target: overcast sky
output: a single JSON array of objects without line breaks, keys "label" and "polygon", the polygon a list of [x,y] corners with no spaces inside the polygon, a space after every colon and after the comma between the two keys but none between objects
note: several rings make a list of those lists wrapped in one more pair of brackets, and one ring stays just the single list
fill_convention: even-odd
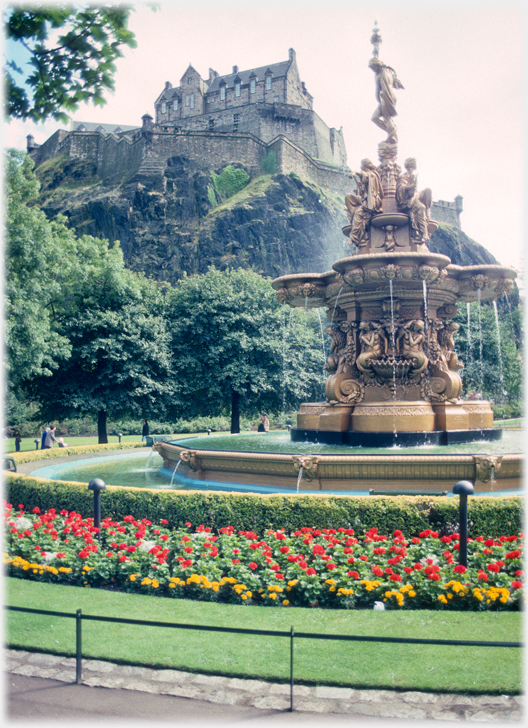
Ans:
[{"label": "overcast sky", "polygon": [[[417,157],[419,186],[432,188],[433,199],[453,201],[456,195],[463,195],[462,229],[485,247],[502,263],[521,270],[523,257],[524,149],[523,143],[525,72],[523,49],[526,16],[521,1],[474,1],[367,2],[363,0],[268,0],[257,3],[247,0],[164,0],[156,13],[138,1],[129,23],[139,46],[117,61],[116,88],[102,109],[83,104],[74,116],[74,120],[140,125],[143,113],[154,113],[154,101],[169,80],[175,87],[190,63],[206,79],[210,66],[221,75],[231,73],[234,64],[242,70],[287,60],[289,47],[295,48],[301,78],[314,99],[314,109],[328,125],[343,129],[350,168],[357,170],[361,159],[368,156],[377,163],[377,145],[386,135],[370,121],[375,106],[374,75],[367,65],[372,53],[371,37],[375,19],[382,35],[380,58],[395,69],[405,89],[398,92],[399,165],[409,156]],[[31,132],[39,144],[64,125],[53,123],[36,125],[13,122],[4,128],[4,145],[25,149],[25,136]]]}]

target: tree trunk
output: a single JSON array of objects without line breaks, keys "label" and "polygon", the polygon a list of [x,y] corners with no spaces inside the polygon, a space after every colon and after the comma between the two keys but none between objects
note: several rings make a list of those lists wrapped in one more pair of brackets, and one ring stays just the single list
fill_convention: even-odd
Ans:
[{"label": "tree trunk", "polygon": [[97,425],[98,429],[98,444],[108,444],[107,429],[107,415],[106,410],[102,409],[98,413],[98,421]]},{"label": "tree trunk", "polygon": [[235,434],[240,433],[240,393],[232,389],[232,398],[231,425],[231,434]]}]

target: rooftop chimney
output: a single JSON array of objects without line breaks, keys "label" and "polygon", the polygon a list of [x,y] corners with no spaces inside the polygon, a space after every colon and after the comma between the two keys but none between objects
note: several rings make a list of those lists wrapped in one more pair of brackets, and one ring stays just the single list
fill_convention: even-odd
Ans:
[{"label": "rooftop chimney", "polygon": [[295,61],[296,57],[296,54],[293,48],[290,48],[289,51],[289,61],[291,62]]},{"label": "rooftop chimney", "polygon": [[239,70],[237,65],[234,65],[233,68],[232,73],[234,74],[238,73],[238,69]]}]

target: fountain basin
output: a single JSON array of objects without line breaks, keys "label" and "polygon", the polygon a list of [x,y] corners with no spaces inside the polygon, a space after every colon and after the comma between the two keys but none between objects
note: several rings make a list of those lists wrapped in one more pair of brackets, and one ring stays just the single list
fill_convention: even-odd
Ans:
[{"label": "fountain basin", "polygon": [[[489,445],[482,443],[475,445],[475,454],[446,454],[437,452],[429,454],[386,452],[361,454],[361,447],[352,454],[341,453],[331,454],[313,452],[321,445],[301,446],[299,452],[282,453],[276,452],[244,452],[235,449],[237,436],[232,436],[233,449],[225,450],[215,449],[211,438],[195,438],[155,444],[153,448],[163,457],[163,468],[171,473],[180,461],[174,481],[191,482],[213,484],[230,484],[235,487],[266,486],[268,492],[281,492],[284,488],[295,491],[318,493],[364,494],[370,490],[396,491],[408,493],[450,491],[457,480],[473,481],[476,493],[489,494],[499,491],[514,491],[522,488],[522,468],[523,456],[519,453],[507,453],[489,454]],[[298,484],[300,468],[303,475]]]}]

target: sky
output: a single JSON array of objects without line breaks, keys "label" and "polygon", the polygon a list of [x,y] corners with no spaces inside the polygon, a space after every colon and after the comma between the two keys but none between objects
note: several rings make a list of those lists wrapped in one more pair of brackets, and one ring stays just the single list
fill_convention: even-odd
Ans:
[{"label": "sky", "polygon": [[[221,75],[230,73],[235,64],[242,70],[287,60],[289,47],[295,49],[300,76],[314,100],[314,109],[328,126],[343,129],[350,169],[358,170],[362,158],[368,157],[377,163],[377,147],[386,134],[370,121],[376,105],[373,73],[367,65],[372,55],[371,35],[376,20],[382,37],[380,58],[395,69],[405,88],[398,92],[396,121],[399,140],[398,164],[411,156],[417,159],[419,188],[431,187],[434,200],[453,201],[457,195],[463,196],[462,230],[492,253],[500,263],[523,271],[524,127],[525,60],[523,52],[526,18],[522,2],[513,1],[432,0],[389,2],[370,0],[268,0],[259,3],[243,0],[161,0],[155,13],[146,3],[136,1],[128,26],[136,35],[137,49],[125,49],[124,56],[116,62],[115,89],[102,109],[83,104],[73,116],[75,120],[140,126],[143,113],[154,114],[154,101],[169,80],[175,87],[190,63],[206,79],[210,66]],[[36,125],[17,121],[4,125],[3,145],[25,149],[27,133],[40,144],[59,128],[69,128],[56,122]]]}]

